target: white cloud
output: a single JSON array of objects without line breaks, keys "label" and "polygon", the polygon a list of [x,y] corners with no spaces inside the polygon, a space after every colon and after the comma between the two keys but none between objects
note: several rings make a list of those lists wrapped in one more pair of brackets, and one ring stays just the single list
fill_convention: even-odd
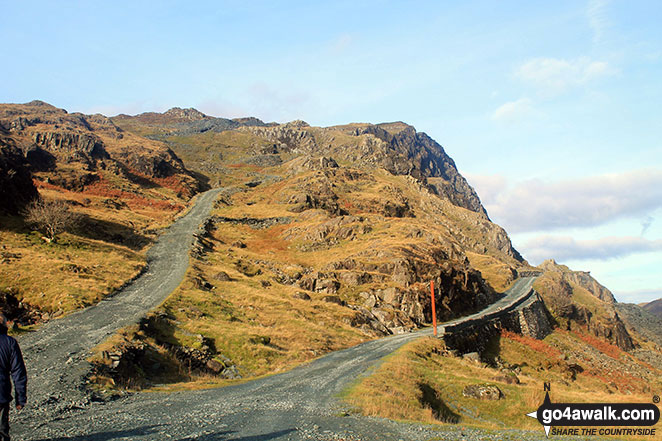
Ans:
[{"label": "white cloud", "polygon": [[595,61],[587,57],[580,57],[572,60],[552,58],[534,58],[522,64],[516,71],[517,77],[539,89],[543,93],[552,95],[559,94],[573,87],[584,85],[593,80],[614,74],[615,70],[605,61]]},{"label": "white cloud", "polygon": [[531,100],[528,98],[520,98],[519,100],[507,102],[497,108],[491,118],[497,121],[510,122],[535,113]]},{"label": "white cloud", "polygon": [[505,185],[502,180],[497,187],[493,184],[499,181],[494,177],[473,177],[469,180],[476,188],[491,218],[511,232],[544,231],[572,227],[588,227],[601,225],[616,219],[649,216],[656,209],[662,206],[662,170],[650,169],[617,174],[609,174],[577,179],[552,182],[547,182],[537,179],[520,182],[512,186]]},{"label": "white cloud", "polygon": [[469,182],[477,191],[482,202],[490,201],[491,202],[496,200],[499,195],[507,188],[507,180],[504,176],[498,175],[478,175],[467,173],[462,173]]},{"label": "white cloud", "polygon": [[641,222],[642,228],[641,232],[641,236],[644,236],[650,228],[653,223],[656,219],[654,217],[649,215]]},{"label": "white cloud", "polygon": [[662,288],[656,289],[645,289],[630,291],[621,291],[613,292],[618,302],[629,303],[633,303],[637,304],[639,303],[650,302],[662,298]]},{"label": "white cloud", "polygon": [[544,235],[533,238],[518,248],[528,260],[538,263],[550,257],[560,261],[575,260],[606,260],[619,258],[639,253],[662,251],[662,240],[649,240],[639,237],[609,237],[596,240],[577,240],[568,236],[556,236]]},{"label": "white cloud", "polygon": [[609,25],[609,21],[606,12],[606,7],[609,2],[606,0],[591,0],[588,2],[587,13],[587,17],[589,25],[593,33],[593,39],[594,43],[598,43],[602,38],[606,29]]},{"label": "white cloud", "polygon": [[339,54],[344,52],[350,47],[354,40],[351,34],[344,33],[332,40],[329,46],[330,52],[335,54]]}]

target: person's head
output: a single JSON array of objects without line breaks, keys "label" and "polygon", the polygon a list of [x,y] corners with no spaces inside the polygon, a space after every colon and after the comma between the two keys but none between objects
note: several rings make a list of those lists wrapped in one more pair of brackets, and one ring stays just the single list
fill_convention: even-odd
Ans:
[{"label": "person's head", "polygon": [[0,313],[0,333],[6,333],[8,329],[8,327],[7,320],[4,314]]}]

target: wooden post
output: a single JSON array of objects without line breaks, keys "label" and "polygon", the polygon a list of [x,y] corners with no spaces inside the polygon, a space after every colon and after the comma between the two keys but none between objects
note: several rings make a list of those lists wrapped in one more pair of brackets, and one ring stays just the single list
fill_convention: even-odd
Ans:
[{"label": "wooden post", "polygon": [[431,301],[432,311],[433,329],[433,333],[436,338],[437,335],[437,323],[436,312],[435,303],[434,286],[434,282],[435,281],[431,280]]}]

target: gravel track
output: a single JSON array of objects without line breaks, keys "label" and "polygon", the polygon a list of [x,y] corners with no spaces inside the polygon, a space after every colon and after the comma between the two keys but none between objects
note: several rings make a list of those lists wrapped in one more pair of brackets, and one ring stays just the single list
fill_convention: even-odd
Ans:
[{"label": "gravel track", "polygon": [[45,323],[38,331],[19,336],[18,340],[24,355],[29,376],[28,407],[19,415],[18,420],[40,418],[55,415],[72,409],[86,406],[90,402],[89,394],[84,388],[84,380],[90,369],[90,365],[87,361],[89,350],[125,326],[137,323],[144,314],[159,305],[182,281],[189,265],[189,250],[193,242],[193,235],[201,224],[209,215],[212,205],[221,189],[214,189],[199,195],[190,211],[166,229],[147,253],[148,268],[131,283],[112,296],[91,307],[71,314],[63,318]]},{"label": "gravel track", "polygon": [[[165,245],[178,247],[178,254],[187,264],[186,245],[190,245],[190,234],[208,211],[215,193],[207,193],[201,197],[193,211],[160,238],[155,256],[168,255],[169,265],[154,263],[149,272],[111,300],[61,320],[53,322],[21,341],[30,367],[32,408],[13,418],[13,439],[23,441],[176,440],[222,441],[311,440],[481,440],[544,440],[544,433],[515,431],[490,432],[453,426],[435,426],[394,422],[386,419],[351,415],[337,396],[350,384],[378,364],[382,358],[411,340],[433,334],[430,329],[373,340],[348,349],[332,353],[287,372],[228,387],[200,391],[169,393],[139,393],[112,401],[92,401],[72,402],[71,396],[83,396],[80,382],[87,366],[80,360],[89,348],[126,323],[134,322],[150,309],[159,304],[168,293],[150,293],[151,300],[144,299],[145,291],[157,287],[173,290],[184,275],[186,267],[174,269],[175,262],[170,261],[172,250]],[[530,295],[532,279],[520,279],[505,297],[477,315],[482,315],[520,303]],[[171,281],[153,281],[162,271],[173,276]],[[49,368],[50,359],[59,361]]]}]

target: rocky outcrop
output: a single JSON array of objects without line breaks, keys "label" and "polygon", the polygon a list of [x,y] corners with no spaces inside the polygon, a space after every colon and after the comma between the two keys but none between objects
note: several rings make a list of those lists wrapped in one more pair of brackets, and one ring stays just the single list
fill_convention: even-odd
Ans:
[{"label": "rocky outcrop", "polygon": [[[572,271],[565,266],[557,264],[554,260],[547,260],[538,267],[545,271],[539,279],[539,290],[543,295],[551,313],[569,330],[575,327],[584,329],[597,337],[604,339],[617,346],[624,351],[631,351],[634,347],[634,343],[624,324],[617,313],[615,300],[611,292],[592,278],[588,272],[582,272]],[[575,290],[584,290],[597,299],[587,303],[575,294]]]},{"label": "rocky outcrop", "polygon": [[100,139],[93,135],[73,132],[48,132],[35,132],[32,134],[33,144],[40,149],[50,153],[61,161],[66,163],[71,162],[83,162],[89,166],[93,166],[95,161],[99,159],[110,158],[104,147]]},{"label": "rocky outcrop", "polygon": [[[20,325],[22,326],[26,326],[34,324],[40,321],[42,316],[41,312],[37,309],[19,300],[16,296],[16,292],[12,292],[11,290],[0,290],[0,312],[6,317],[8,321],[13,322],[14,326]],[[2,251],[0,254],[0,265],[6,257],[6,252]]]},{"label": "rocky outcrop", "polygon": [[183,109],[178,107],[174,107],[165,112],[164,111],[164,116],[172,118],[177,119],[188,121],[194,121],[201,120],[207,118],[205,114],[193,108],[189,108]]},{"label": "rocky outcrop", "polygon": [[[279,151],[314,156],[333,157],[336,161],[342,159],[350,162],[357,167],[379,167],[397,175],[408,175],[427,183],[433,192],[455,204],[488,217],[475,191],[459,173],[454,163],[441,146],[424,133],[419,133],[412,127],[403,123],[390,123],[375,125],[353,125],[333,127],[320,131],[311,130],[307,124],[289,123],[273,127],[246,127],[242,129],[275,143]],[[336,145],[333,131],[340,131],[355,138],[351,145]]]},{"label": "rocky outcrop", "polygon": [[[163,179],[159,184],[175,190],[182,197],[191,196],[201,189],[201,184],[184,166],[181,160],[164,144],[122,131],[108,118],[102,115],[71,114],[41,102],[34,102],[26,104],[0,104],[0,125],[3,129],[3,137],[10,140],[21,150],[31,171],[37,173],[38,179],[75,191],[81,191],[89,184],[97,181],[104,172],[109,172],[139,185],[155,186],[156,180]],[[189,112],[181,109],[181,117],[196,118]]]},{"label": "rocky outcrop", "polygon": [[10,141],[1,138],[2,134],[0,132],[0,212],[8,214],[19,214],[22,209],[29,203],[39,197],[38,191],[34,185],[30,171],[29,171],[27,162],[19,149],[14,146]]},{"label": "rocky outcrop", "polygon": [[121,149],[115,156],[116,159],[123,163],[131,169],[150,177],[165,178],[172,176],[179,173],[187,173],[186,169],[182,161],[175,154],[171,149],[165,148],[159,151],[154,151],[147,155],[136,146]]},{"label": "rocky outcrop", "polygon": [[468,385],[463,389],[462,395],[465,397],[477,399],[482,400],[498,400],[504,397],[503,393],[497,386],[488,384],[474,384]]},{"label": "rocky outcrop", "polygon": [[569,282],[580,286],[585,289],[596,297],[605,302],[611,303],[615,303],[615,299],[611,291],[602,285],[590,275],[590,272],[578,271],[574,271],[564,274],[565,279]]}]

